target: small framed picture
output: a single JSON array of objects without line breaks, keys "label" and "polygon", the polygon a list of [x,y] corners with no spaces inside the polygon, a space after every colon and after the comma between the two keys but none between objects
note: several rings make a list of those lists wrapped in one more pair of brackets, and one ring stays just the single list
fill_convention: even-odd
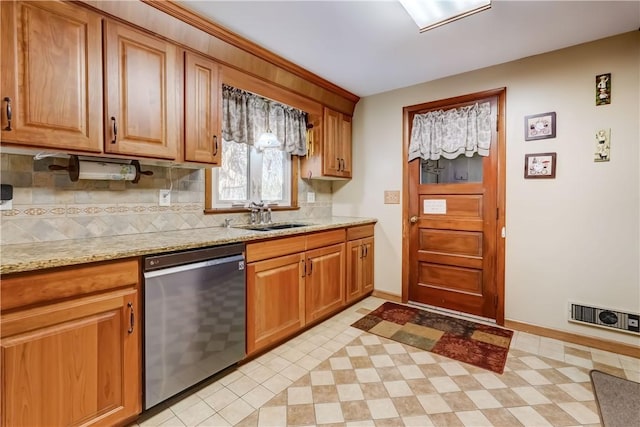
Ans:
[{"label": "small framed picture", "polygon": [[533,154],[525,154],[524,178],[528,179],[535,178],[539,179],[542,178],[555,178],[556,172],[556,153],[537,153]]},{"label": "small framed picture", "polygon": [[596,132],[595,137],[596,141],[595,146],[595,153],[594,162],[606,162],[610,160],[610,129],[601,129]]},{"label": "small framed picture", "polygon": [[556,113],[554,112],[545,113],[525,116],[525,141],[552,138],[556,138]]},{"label": "small framed picture", "polygon": [[611,102],[611,73],[596,75],[596,106],[610,104]]}]

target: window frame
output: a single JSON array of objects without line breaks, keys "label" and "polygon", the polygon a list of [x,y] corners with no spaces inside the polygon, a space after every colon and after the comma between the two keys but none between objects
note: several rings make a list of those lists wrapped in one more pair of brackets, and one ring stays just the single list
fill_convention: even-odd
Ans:
[{"label": "window frame", "polygon": [[[205,168],[205,205],[204,214],[231,213],[247,212],[247,208],[243,206],[219,207],[214,207],[213,189],[217,182],[215,182],[213,170],[220,167]],[[298,195],[298,185],[300,161],[300,157],[292,154],[290,164],[291,168],[290,175],[290,187],[291,191],[290,204],[287,206],[283,205],[271,206],[272,211],[299,210]]]},{"label": "window frame", "polygon": [[[302,110],[310,114],[323,115],[323,104],[318,101],[308,98],[293,91],[264,80],[252,76],[230,67],[220,66],[223,70],[222,77],[222,83],[253,93]],[[291,165],[291,205],[287,207],[281,206],[273,207],[271,211],[280,211],[299,210],[298,190],[300,175],[300,156],[293,155]],[[214,184],[212,171],[210,167],[205,167],[205,214],[232,213],[246,212],[246,208],[233,208],[229,209],[213,208],[211,188]]]}]

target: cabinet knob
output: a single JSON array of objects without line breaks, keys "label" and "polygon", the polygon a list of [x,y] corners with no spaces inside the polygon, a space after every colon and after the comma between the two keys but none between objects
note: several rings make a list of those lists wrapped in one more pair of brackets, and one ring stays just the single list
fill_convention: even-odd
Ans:
[{"label": "cabinet knob", "polygon": [[133,305],[130,301],[127,305],[130,310],[130,323],[128,331],[127,331],[129,334],[133,333],[134,329],[135,320],[134,315]]},{"label": "cabinet knob", "polygon": [[410,223],[414,224],[418,222],[418,216],[414,216],[410,217],[409,222],[410,220]]},{"label": "cabinet knob", "polygon": [[13,130],[11,126],[12,122],[12,113],[11,98],[6,96],[3,100],[7,103],[6,106],[7,126],[3,129],[6,131],[11,131]]},{"label": "cabinet knob", "polygon": [[113,144],[115,144],[117,141],[117,127],[116,118],[113,116],[111,117],[112,125],[113,138],[111,142]]}]

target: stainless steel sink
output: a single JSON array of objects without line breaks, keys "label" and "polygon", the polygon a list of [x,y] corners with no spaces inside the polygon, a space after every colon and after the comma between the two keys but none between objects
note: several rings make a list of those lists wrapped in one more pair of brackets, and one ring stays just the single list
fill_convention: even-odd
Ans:
[{"label": "stainless steel sink", "polygon": [[295,228],[308,226],[312,224],[296,223],[281,223],[277,224],[265,224],[259,225],[239,226],[235,228],[240,228],[248,230],[259,231],[271,231],[278,230]]}]

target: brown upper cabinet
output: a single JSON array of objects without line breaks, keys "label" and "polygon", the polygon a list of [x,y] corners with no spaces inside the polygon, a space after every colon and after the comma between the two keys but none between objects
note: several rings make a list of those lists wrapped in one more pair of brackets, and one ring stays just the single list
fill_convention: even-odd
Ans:
[{"label": "brown upper cabinet", "polygon": [[146,34],[129,27],[107,20],[105,24],[105,153],[157,158],[173,160],[179,156],[181,100],[181,58],[178,46]]},{"label": "brown upper cabinet", "polygon": [[310,116],[310,122],[313,126],[311,133],[310,149],[307,157],[303,159],[301,166],[301,176],[310,179],[348,179],[352,177],[352,144],[351,140],[352,130],[352,117],[325,107],[322,118]]},{"label": "brown upper cabinet", "polygon": [[51,2],[21,2],[3,1],[0,6],[2,27],[1,34],[1,83],[2,115],[0,135],[2,141],[27,146],[97,153],[102,152],[102,58],[101,17],[89,10],[65,3]]},{"label": "brown upper cabinet", "polygon": [[[248,41],[236,40],[223,41],[198,29],[199,21],[184,22],[175,16],[168,17],[157,8],[169,8],[167,14],[179,7],[163,1],[151,5],[140,2],[91,2],[23,1],[0,1],[1,20],[0,137],[3,144],[36,149],[49,149],[73,154],[163,160],[172,162],[219,166],[221,162],[222,77],[233,83],[250,83],[249,87],[239,86],[277,100],[294,100],[291,105],[309,112],[316,123],[314,130],[316,148],[303,162],[303,177],[334,179],[351,179],[351,116],[323,106],[328,105],[349,113],[359,98],[316,77],[311,78],[296,66],[260,49],[247,51]],[[263,64],[259,70],[252,69],[257,61]],[[204,46],[225,46],[214,51]],[[199,46],[201,50],[193,51],[188,46]]]},{"label": "brown upper cabinet", "polygon": [[220,165],[222,147],[221,128],[222,105],[221,82],[221,73],[219,64],[204,57],[190,52],[185,52],[185,160],[190,161],[215,165]]}]

